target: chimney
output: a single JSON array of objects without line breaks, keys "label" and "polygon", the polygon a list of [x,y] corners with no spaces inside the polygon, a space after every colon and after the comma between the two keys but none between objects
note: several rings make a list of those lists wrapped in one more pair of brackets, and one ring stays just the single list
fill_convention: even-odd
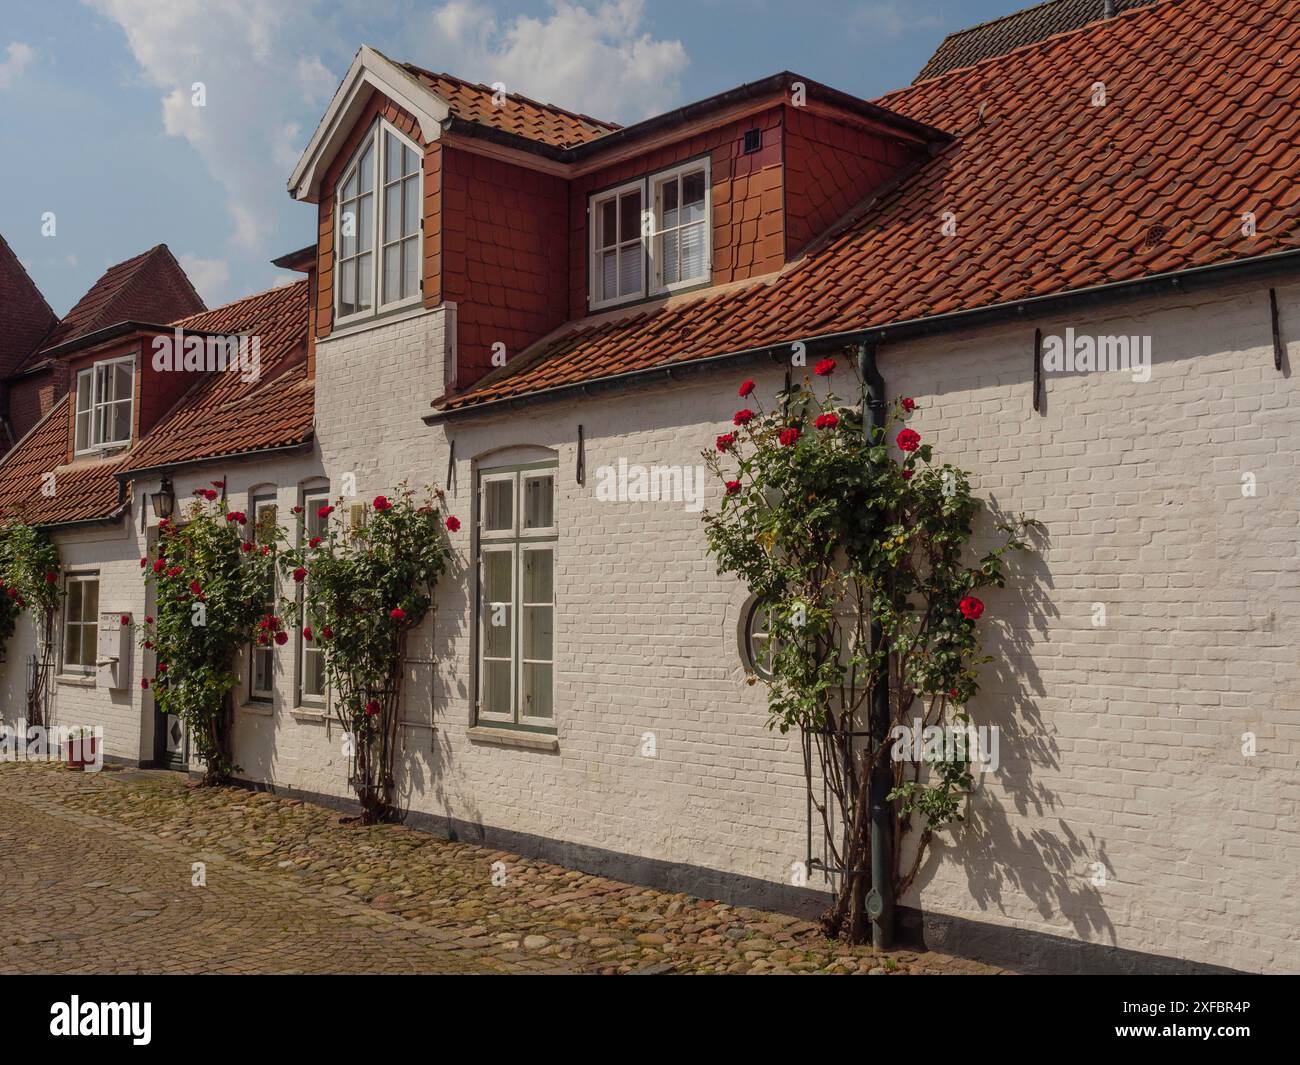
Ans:
[{"label": "chimney", "polygon": [[1114,18],[1117,13],[1117,5],[1116,0],[1104,0],[1104,6],[1103,17],[1107,19]]}]

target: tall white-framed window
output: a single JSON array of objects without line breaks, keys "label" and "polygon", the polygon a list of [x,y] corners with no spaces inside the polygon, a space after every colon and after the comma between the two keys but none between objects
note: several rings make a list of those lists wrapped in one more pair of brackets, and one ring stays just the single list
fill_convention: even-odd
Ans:
[{"label": "tall white-framed window", "polygon": [[[310,562],[307,575],[300,589],[304,605],[304,626],[313,629],[313,639],[307,640],[301,627],[298,634],[299,654],[298,705],[320,707],[325,705],[327,685],[325,666],[325,652],[320,643],[321,618],[314,616],[311,593]],[[328,504],[329,491],[327,485],[305,489],[302,496],[304,511],[303,535],[306,541],[302,546],[307,547],[315,537],[324,537],[329,519],[320,517],[319,510]]]},{"label": "tall white-framed window", "polygon": [[[275,648],[272,642],[264,646],[254,642],[250,651],[249,700],[255,702],[271,702],[274,695],[274,672]],[[275,493],[270,489],[254,494],[251,507],[252,525],[251,539],[255,546],[269,544],[274,541],[277,524],[277,506]],[[276,579],[273,572],[263,593],[263,609],[266,614],[274,614],[276,609]]]},{"label": "tall white-framed window", "polygon": [[649,221],[645,211],[644,181],[639,180],[594,196],[591,201],[592,277],[591,307],[596,308],[645,296],[645,251],[644,236]]},{"label": "tall white-framed window", "polygon": [[99,573],[73,574],[66,576],[65,592],[62,672],[70,674],[89,674],[94,670],[97,653],[99,591]]},{"label": "tall white-framed window", "polygon": [[711,179],[709,160],[706,156],[591,195],[589,203],[589,307],[595,309],[708,283],[712,270]]},{"label": "tall white-framed window", "polygon": [[555,731],[555,552],[558,529],[555,503],[556,463],[550,462],[485,470],[479,475],[478,568],[478,722],[537,731]]},{"label": "tall white-framed window", "polygon": [[79,372],[77,376],[74,450],[78,455],[129,444],[132,431],[135,356],[131,355],[97,363]]},{"label": "tall white-framed window", "polygon": [[708,280],[711,270],[711,246],[709,210],[709,165],[707,158],[680,166],[651,178],[653,220],[651,233],[652,292],[665,292],[702,283]]},{"label": "tall white-framed window", "polygon": [[384,120],[376,122],[353,155],[336,188],[335,269],[335,318],[339,324],[418,303],[421,297],[422,255],[422,149]]}]

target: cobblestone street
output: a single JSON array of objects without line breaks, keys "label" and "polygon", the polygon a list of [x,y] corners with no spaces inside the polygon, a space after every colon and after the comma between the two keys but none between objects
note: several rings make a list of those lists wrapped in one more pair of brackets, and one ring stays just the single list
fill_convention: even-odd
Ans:
[{"label": "cobblestone street", "polygon": [[[789,917],[646,889],[394,826],[363,828],[322,807],[236,789],[191,789],[175,774],[110,769],[89,775],[43,764],[0,764],[0,973],[580,973],[679,972],[985,973],[999,970],[944,955],[898,951],[886,956],[827,943],[811,924]],[[194,886],[195,863],[201,863],[206,885]]]}]

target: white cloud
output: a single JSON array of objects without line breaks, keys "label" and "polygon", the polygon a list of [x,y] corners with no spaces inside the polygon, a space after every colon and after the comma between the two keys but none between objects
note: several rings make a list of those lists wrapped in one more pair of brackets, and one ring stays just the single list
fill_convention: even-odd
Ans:
[{"label": "white cloud", "polygon": [[0,89],[4,89],[15,83],[35,56],[35,50],[23,42],[15,41],[8,44],[4,53],[4,58],[0,60]]},{"label": "white cloud", "polygon": [[229,276],[229,267],[227,261],[220,259],[203,259],[189,252],[179,257],[179,263],[195,288],[209,306],[218,305],[224,297]]},{"label": "white cloud", "polygon": [[[167,0],[83,0],[120,26],[146,83],[159,90],[164,131],[189,142],[213,177],[226,189],[232,243],[239,251],[259,255],[274,251],[269,242],[282,209],[287,175],[302,146],[299,132],[303,111],[320,111],[337,83],[318,54],[328,44],[322,20],[293,0]],[[194,85],[202,82],[205,106],[194,106]],[[283,142],[287,133],[295,143]]]},{"label": "white cloud", "polygon": [[491,8],[465,0],[450,0],[423,19],[414,36],[415,53],[401,58],[487,84],[503,82],[508,90],[609,120],[630,121],[665,111],[678,102],[680,78],[690,61],[682,41],[654,38],[645,26],[644,0],[608,0],[589,6],[562,0],[552,0],[550,14],[542,19],[522,15],[500,18]]}]

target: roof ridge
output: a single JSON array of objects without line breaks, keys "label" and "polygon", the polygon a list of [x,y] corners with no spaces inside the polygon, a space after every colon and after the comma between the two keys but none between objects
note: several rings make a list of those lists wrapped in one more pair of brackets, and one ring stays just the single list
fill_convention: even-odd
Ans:
[{"label": "roof ridge", "polygon": [[[42,303],[54,318],[56,327],[60,317],[53,309],[35,281],[27,270],[21,259],[13,250],[1,233],[0,236],[0,244],[16,264]],[[34,350],[39,350],[39,346]]]},{"label": "roof ridge", "polygon": [[116,319],[111,315],[114,309],[130,290],[132,281],[155,259],[158,252],[162,251],[175,267],[189,289],[200,304],[206,306],[205,302],[194,287],[187,274],[164,241],[150,248],[131,259],[126,260],[118,266],[133,263],[118,281],[114,292],[96,320],[102,325],[112,325],[130,319]]},{"label": "roof ridge", "polygon": [[[1033,41],[965,65],[953,67],[930,77],[892,91],[871,102],[877,102],[906,93],[922,86],[932,87],[934,83],[954,74],[969,72],[981,66],[1004,60],[1009,57],[1023,54],[1032,49],[1048,46],[1073,35],[1089,33],[1118,24],[1123,20],[1140,17],[1180,2],[1180,0],[1154,0],[1150,3],[1120,12],[1109,18],[1100,17],[1083,25]],[[1057,3],[1062,3],[1066,0],[1047,0],[1043,2],[1002,17],[949,35],[944,40],[1032,11]]]},{"label": "roof ridge", "polygon": [[191,319],[213,314],[252,300],[285,290],[290,290],[300,285],[307,286],[309,278],[301,277],[284,284],[271,286],[266,289],[237,298],[215,307],[211,307],[204,310],[163,324],[175,326],[181,326]]},{"label": "roof ridge", "polygon": [[[520,92],[507,91],[507,95],[523,101],[539,108],[558,112],[572,118],[605,128],[612,132],[622,128],[619,124],[566,108],[560,105],[542,101]],[[496,91],[492,86],[485,83],[475,82],[463,77],[445,71],[441,72],[432,71],[412,63],[400,63],[409,72],[415,72],[435,78],[444,78],[490,94]]]}]

